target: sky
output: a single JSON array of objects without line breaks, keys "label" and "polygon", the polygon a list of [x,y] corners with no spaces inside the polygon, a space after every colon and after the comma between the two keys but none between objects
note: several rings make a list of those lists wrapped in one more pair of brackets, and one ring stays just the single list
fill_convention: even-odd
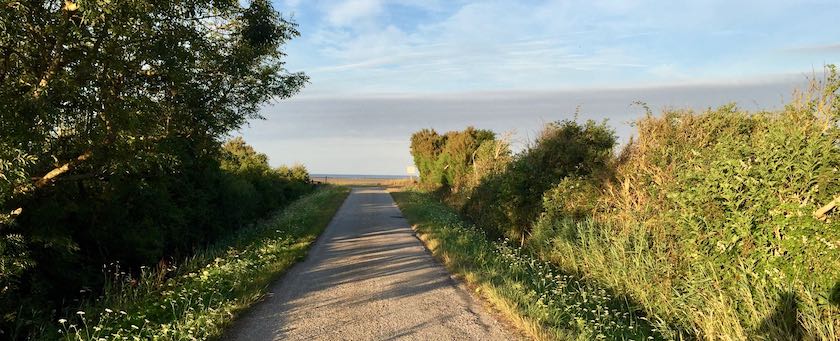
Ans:
[{"label": "sky", "polygon": [[312,173],[404,175],[411,162],[409,139],[412,132],[428,127],[443,132],[471,126],[514,134],[515,148],[522,149],[546,123],[562,119],[607,120],[624,144],[635,132],[631,123],[645,112],[634,101],[646,102],[656,113],[665,108],[689,108],[700,110],[733,102],[748,110],[770,110],[781,107],[795,88],[802,88],[809,77],[820,74],[825,64],[840,63],[840,25],[836,24],[840,1],[720,1],[716,0],[684,1],[590,0],[584,1],[338,0],[275,0],[275,8],[298,24],[301,35],[284,46],[288,71],[305,71],[311,82],[294,98],[266,103],[261,112],[266,120],[255,120],[237,133],[269,157],[273,165],[303,163]]}]

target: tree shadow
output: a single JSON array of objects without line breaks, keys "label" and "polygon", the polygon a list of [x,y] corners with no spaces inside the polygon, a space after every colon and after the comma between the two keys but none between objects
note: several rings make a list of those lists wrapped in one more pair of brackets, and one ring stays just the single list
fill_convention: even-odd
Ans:
[{"label": "tree shadow", "polygon": [[780,294],[775,310],[761,322],[757,330],[757,334],[766,336],[775,340],[794,340],[813,339],[806,337],[804,329],[798,320],[798,313],[799,298],[795,292],[786,292]]},{"label": "tree shadow", "polygon": [[834,285],[830,292],[829,301],[832,305],[834,305],[840,308],[840,282],[839,282]]}]

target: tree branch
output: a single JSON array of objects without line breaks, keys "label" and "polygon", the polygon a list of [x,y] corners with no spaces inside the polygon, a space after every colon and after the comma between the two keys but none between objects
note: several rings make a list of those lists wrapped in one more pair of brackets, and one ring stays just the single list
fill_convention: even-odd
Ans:
[{"label": "tree branch", "polygon": [[62,65],[64,61],[64,53],[62,53],[64,42],[69,33],[65,23],[61,29],[63,33],[57,37],[49,56],[52,60],[45,71],[40,80],[35,86],[33,90],[33,98],[38,99],[43,93],[58,70]]},{"label": "tree branch", "polygon": [[[44,187],[56,181],[58,177],[76,168],[77,166],[91,157],[93,153],[90,149],[75,158],[53,169],[42,177],[37,179],[32,187],[29,187],[18,192],[21,194],[31,193],[36,190]],[[23,213],[23,207],[19,207],[9,213],[9,219],[13,220],[18,216]]]},{"label": "tree branch", "polygon": [[88,150],[83,153],[77,157],[50,171],[45,175],[35,182],[34,189],[42,188],[54,182],[57,177],[72,170],[77,167],[80,163],[84,162],[92,156],[92,150]]}]

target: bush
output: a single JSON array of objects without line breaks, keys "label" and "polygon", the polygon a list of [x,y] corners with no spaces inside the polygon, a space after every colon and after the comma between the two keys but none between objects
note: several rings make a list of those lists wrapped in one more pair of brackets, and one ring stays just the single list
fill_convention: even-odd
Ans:
[{"label": "bush", "polygon": [[497,236],[501,234],[511,239],[523,241],[530,231],[530,226],[542,210],[542,199],[545,192],[567,177],[604,177],[609,173],[608,168],[616,138],[614,132],[603,123],[598,124],[590,120],[583,125],[573,121],[561,121],[548,124],[534,144],[526,150],[516,156],[504,172],[489,177],[474,189],[462,212],[470,219]]},{"label": "bush", "polygon": [[218,338],[236,314],[260,300],[267,287],[281,273],[305,255],[308,247],[326,226],[349,192],[345,188],[325,187],[296,201],[285,209],[257,223],[229,234],[215,243],[191,256],[181,264],[162,264],[154,268],[145,268],[139,277],[125,274],[117,267],[107,269],[111,279],[102,296],[86,300],[61,312],[59,319],[44,322],[43,329],[34,339],[95,340],[107,339],[116,340],[161,339],[165,340],[210,339]]},{"label": "bush", "polygon": [[437,161],[445,140],[434,129],[424,129],[411,135],[411,152],[420,177],[420,183],[428,187],[435,187],[440,186],[443,182],[443,174],[437,166]]},{"label": "bush", "polygon": [[[458,193],[466,190],[474,177],[474,164],[479,147],[486,142],[495,141],[495,134],[487,130],[480,130],[470,127],[462,131],[452,131],[442,135],[437,134],[434,130],[424,129],[411,136],[411,151],[416,165],[420,174],[420,183],[430,188],[444,188],[447,192]],[[501,157],[505,152],[501,150],[496,153]],[[508,149],[505,145],[502,149]]]}]

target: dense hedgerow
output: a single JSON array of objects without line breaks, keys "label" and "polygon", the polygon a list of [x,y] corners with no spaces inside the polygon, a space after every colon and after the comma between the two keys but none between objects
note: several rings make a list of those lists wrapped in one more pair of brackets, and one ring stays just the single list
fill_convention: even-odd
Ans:
[{"label": "dense hedgerow", "polygon": [[186,259],[182,264],[170,264],[153,268],[145,268],[139,277],[124,273],[116,266],[109,267],[110,282],[102,296],[88,300],[62,311],[56,320],[46,321],[37,339],[92,340],[200,340],[219,337],[236,314],[259,300],[265,292],[265,288],[282,272],[304,256],[308,247],[326,226],[349,192],[347,188],[327,187],[307,195],[262,221],[231,233],[220,240]]},{"label": "dense hedgerow", "polygon": [[[638,138],[625,148],[616,165],[615,176],[598,191],[580,190],[564,183],[546,194],[544,202],[545,213],[538,223],[532,243],[544,256],[572,271],[586,273],[639,299],[660,317],[681,321],[689,333],[705,338],[758,339],[772,340],[798,338],[833,340],[840,337],[840,309],[836,298],[840,275],[840,224],[831,213],[824,222],[814,216],[815,210],[840,195],[840,133],[837,89],[840,82],[833,70],[821,89],[801,96],[778,112],[749,113],[730,105],[704,112],[668,111],[659,117],[648,116],[638,121]],[[591,222],[585,222],[568,213],[574,207],[589,212]],[[589,199],[580,205],[569,196],[586,192]]]},{"label": "dense hedgerow", "polygon": [[[840,79],[830,66],[825,81],[816,84],[779,111],[750,113],[729,105],[699,113],[687,110],[668,110],[659,116],[649,115],[637,121],[638,135],[615,157],[610,150],[614,141],[606,127],[595,127],[598,134],[578,134],[557,143],[565,148],[549,147],[543,139],[519,155],[507,166],[469,190],[470,199],[461,211],[492,235],[518,237],[532,253],[564,270],[595,280],[639,303],[664,337],[747,340],[812,339],[835,340],[840,338],[840,223],[835,212],[817,218],[815,211],[840,196],[840,93]],[[528,156],[536,149],[546,151],[538,157]],[[581,127],[571,122],[566,127]]]},{"label": "dense hedgerow", "polygon": [[411,140],[411,151],[420,174],[420,183],[430,188],[440,187],[449,192],[457,193],[465,189],[471,184],[475,182],[476,177],[474,163],[478,157],[477,153],[481,146],[485,144],[484,151],[480,157],[495,157],[502,158],[509,154],[507,145],[503,145],[497,152],[492,146],[497,143],[494,132],[469,127],[463,131],[452,131],[441,135],[430,129],[424,129],[412,135]]},{"label": "dense hedgerow", "polygon": [[83,187],[72,183],[59,183],[37,201],[32,202],[26,207],[29,213],[15,221],[18,228],[27,228],[25,237],[4,243],[3,263],[18,264],[22,271],[3,272],[0,281],[4,286],[0,296],[0,306],[5,316],[0,327],[6,335],[25,335],[70,301],[98,293],[110,280],[103,272],[103,264],[118,264],[127,274],[137,274],[142,267],[153,267],[183,257],[281,207],[315,189],[303,166],[270,168],[265,155],[257,153],[240,139],[233,139],[217,150],[221,161],[203,160],[201,164],[176,172],[163,171],[141,176],[129,174],[110,177],[107,182],[86,182]]}]

